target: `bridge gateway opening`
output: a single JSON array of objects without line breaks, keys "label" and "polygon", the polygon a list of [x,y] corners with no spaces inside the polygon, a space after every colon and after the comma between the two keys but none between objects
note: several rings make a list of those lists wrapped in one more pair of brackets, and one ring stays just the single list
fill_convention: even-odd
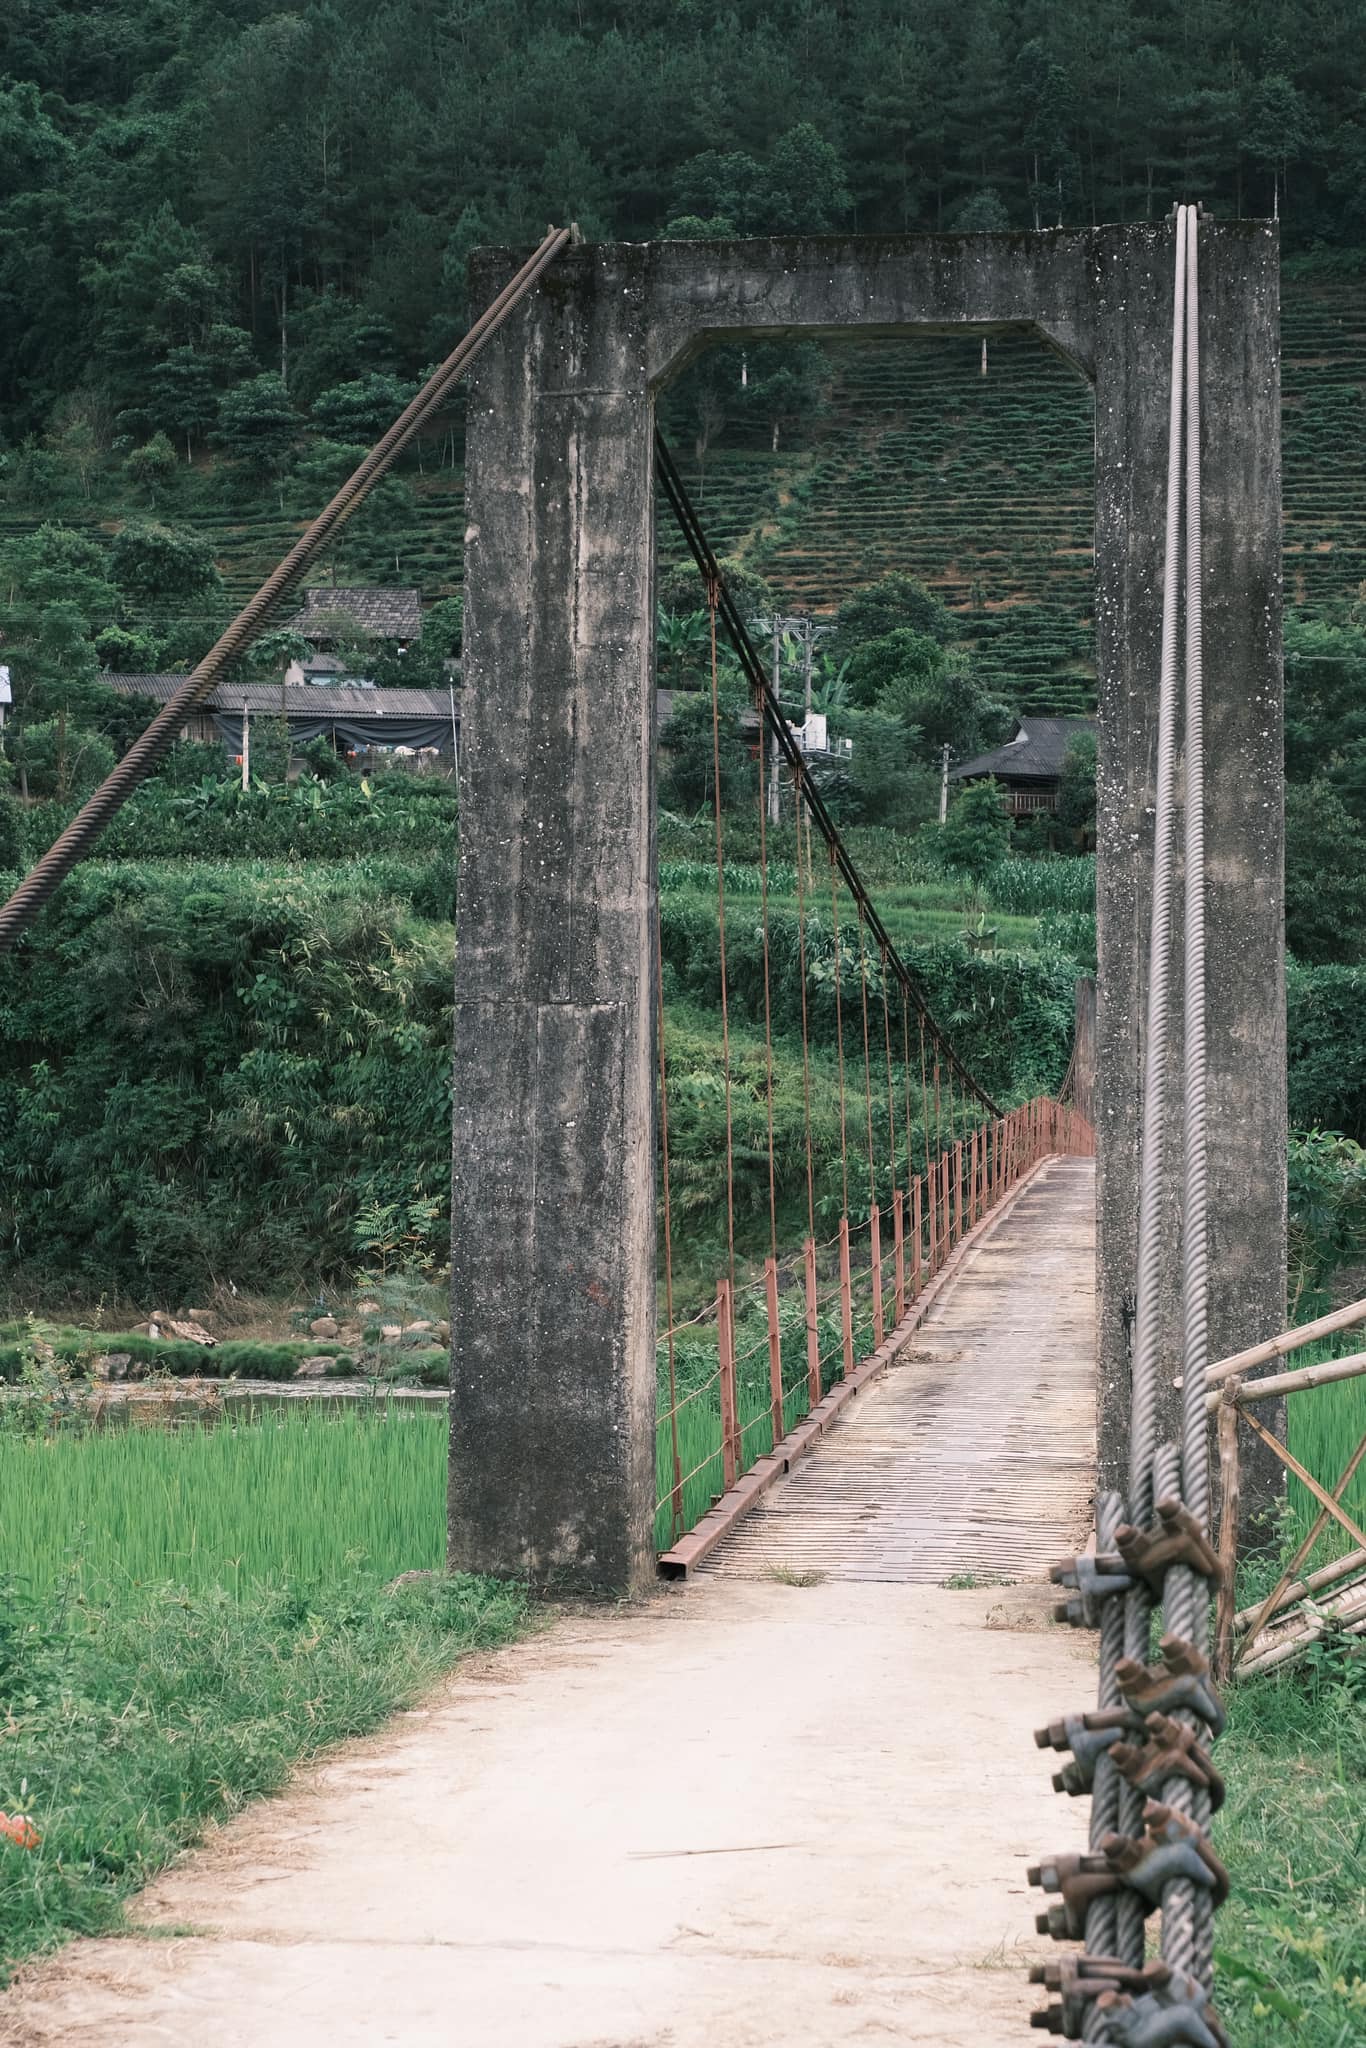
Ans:
[{"label": "bridge gateway opening", "polygon": [[[1099,706],[1099,1246],[1101,1483],[1123,1467],[1128,1315],[1137,1213],[1137,1144],[1161,590],[1173,232],[1169,226],[1019,236],[612,246],[573,249],[479,366],[471,393],[467,475],[466,702],[456,1042],[452,1562],[561,1584],[631,1589],[653,1578],[655,1313],[652,411],[656,393],[710,339],[1031,332],[1063,352],[1093,383],[1096,406],[1096,609]],[[1284,1295],[1284,1072],[1281,935],[1278,406],[1275,231],[1246,223],[1203,232],[1210,930],[1223,936],[1211,960],[1211,1342],[1228,1352],[1277,1322]],[[475,293],[489,297],[515,266],[507,255],[477,259]]]}]

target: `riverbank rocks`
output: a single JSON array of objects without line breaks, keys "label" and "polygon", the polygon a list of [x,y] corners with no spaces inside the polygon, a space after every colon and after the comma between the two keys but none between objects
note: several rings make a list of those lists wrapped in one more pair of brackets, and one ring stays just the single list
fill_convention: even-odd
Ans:
[{"label": "riverbank rocks", "polygon": [[329,1340],[336,1339],[339,1334],[339,1324],[333,1317],[325,1315],[313,1319],[309,1325],[309,1331],[313,1336]]}]

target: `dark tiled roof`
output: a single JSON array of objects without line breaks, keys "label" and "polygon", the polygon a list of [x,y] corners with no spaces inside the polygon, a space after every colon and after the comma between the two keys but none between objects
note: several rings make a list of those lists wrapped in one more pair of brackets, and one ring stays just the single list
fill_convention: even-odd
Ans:
[{"label": "dark tiled roof", "polygon": [[415,588],[326,587],[308,587],[303,609],[287,622],[291,629],[303,634],[330,637],[338,631],[338,623],[350,624],[372,638],[414,640],[420,637],[422,618],[420,592]]},{"label": "dark tiled roof", "polygon": [[1080,734],[1095,734],[1096,722],[1092,717],[1031,716],[1019,718],[1016,736],[1000,748],[957,765],[950,772],[958,779],[994,776],[1013,779],[1054,780],[1060,775],[1069,743]]},{"label": "dark tiled roof", "polygon": [[[286,716],[292,711],[300,717],[317,718],[332,710],[340,717],[433,716],[450,717],[450,698],[445,690],[363,688],[304,684],[255,683],[218,685],[205,703],[203,710],[239,712],[244,703],[251,714],[279,715],[283,704]],[[100,679],[118,694],[143,697],[166,704],[187,678],[182,674],[139,675],[105,672]]]}]

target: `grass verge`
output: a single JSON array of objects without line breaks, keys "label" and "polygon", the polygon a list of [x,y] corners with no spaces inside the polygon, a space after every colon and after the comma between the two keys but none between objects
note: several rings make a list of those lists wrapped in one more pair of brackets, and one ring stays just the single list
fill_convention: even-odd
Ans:
[{"label": "grass verge", "polygon": [[440,1418],[301,1420],[289,1414],[246,1426],[25,1437],[0,1430],[0,1556],[26,1574],[0,1579],[0,1812],[29,1814],[43,1839],[30,1851],[0,1837],[0,1984],[19,1961],[74,1934],[118,1930],[125,1900],[208,1826],[281,1785],[294,1767],[340,1740],[369,1730],[472,1650],[506,1642],[518,1628],[526,1605],[520,1590],[470,1578],[434,1579],[384,1590],[396,1572],[440,1562],[444,1431]]},{"label": "grass verge", "polygon": [[1247,1681],[1233,1690],[1229,1731],[1219,1745],[1218,1761],[1230,1784],[1228,1804],[1216,1822],[1216,1845],[1233,1874],[1233,1892],[1216,1923],[1219,2009],[1238,2048],[1281,2048],[1292,2037],[1298,2048],[1362,2048],[1366,2041],[1366,1656],[1324,1646],[1299,1672]]}]

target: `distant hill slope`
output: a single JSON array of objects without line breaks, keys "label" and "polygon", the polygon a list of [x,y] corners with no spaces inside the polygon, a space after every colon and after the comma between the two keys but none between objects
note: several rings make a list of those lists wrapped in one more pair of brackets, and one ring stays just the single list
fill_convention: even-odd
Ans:
[{"label": "distant hill slope", "polygon": [[[1069,713],[1092,708],[1092,402],[1088,387],[1060,357],[1029,337],[992,339],[983,376],[981,342],[968,336],[834,346],[830,409],[813,427],[786,435],[781,450],[724,436],[700,469],[689,447],[678,447],[684,473],[718,552],[737,554],[766,576],[789,606],[831,612],[851,590],[892,570],[906,571],[941,591],[1000,691],[1022,710]],[[1287,274],[1282,291],[1286,603],[1319,613],[1349,600],[1366,577],[1366,284],[1320,273],[1304,258]],[[346,539],[338,553],[337,580],[417,584],[429,601],[460,588],[464,526],[462,472],[448,467],[406,477],[416,496],[415,511],[378,540]],[[265,506],[257,517],[226,510],[193,517],[211,535],[230,596],[244,602],[305,523]],[[659,543],[665,561],[678,559],[679,544],[661,507]],[[36,522],[0,517],[0,538]]]}]

